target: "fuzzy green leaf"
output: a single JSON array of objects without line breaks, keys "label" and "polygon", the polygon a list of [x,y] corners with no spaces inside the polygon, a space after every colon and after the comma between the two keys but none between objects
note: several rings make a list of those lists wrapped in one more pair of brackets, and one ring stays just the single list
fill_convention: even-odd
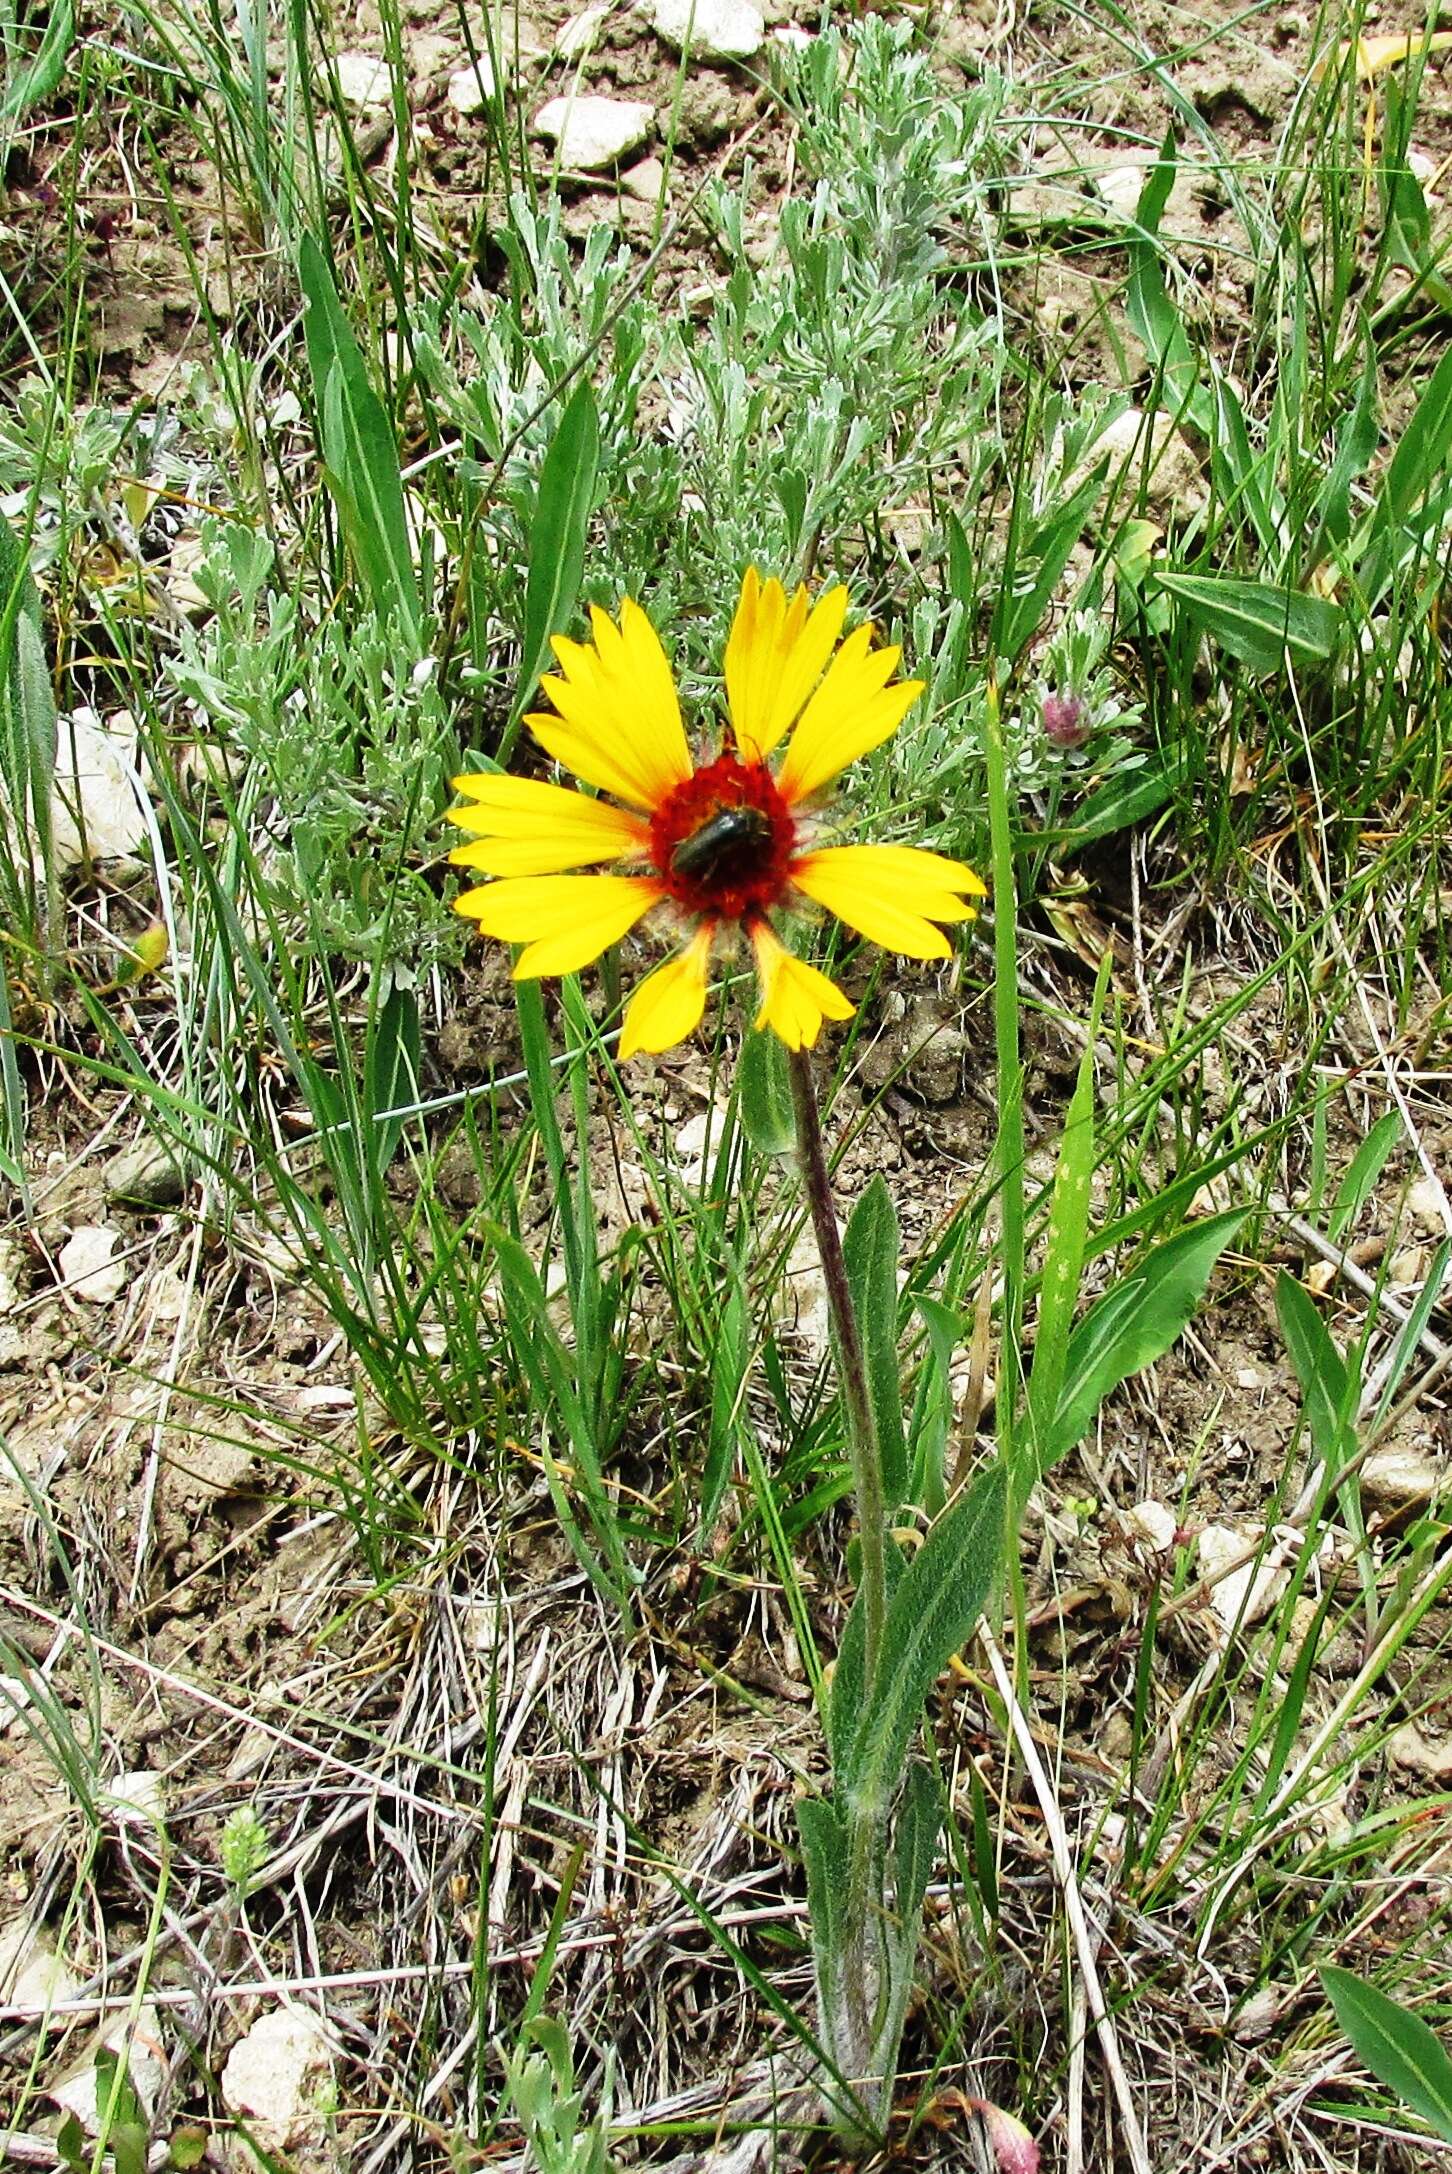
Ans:
[{"label": "fuzzy green leaf", "polygon": [[903,1500],[907,1484],[907,1463],[903,1424],[897,1327],[899,1228],[891,1194],[880,1173],[875,1173],[853,1209],[843,1240],[843,1255],[863,1347],[885,1501],[890,1512]]},{"label": "fuzzy green leaf", "polygon": [[881,1654],[840,1778],[840,1795],[869,1808],[887,1806],[934,1683],[953,1653],[969,1638],[987,1597],[999,1560],[1004,1532],[1005,1480],[1002,1466],[995,1464],[949,1505],[905,1569],[889,1600]]},{"label": "fuzzy green leaf", "polygon": [[795,1116],[785,1049],[774,1032],[752,1030],[744,1039],[738,1077],[741,1127],[755,1150],[775,1157],[791,1152],[796,1144]]}]

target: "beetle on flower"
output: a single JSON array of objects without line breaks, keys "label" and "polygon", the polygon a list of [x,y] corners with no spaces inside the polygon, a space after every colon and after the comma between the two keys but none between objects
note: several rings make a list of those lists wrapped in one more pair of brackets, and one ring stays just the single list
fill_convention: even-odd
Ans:
[{"label": "beetle on flower", "polygon": [[729,727],[720,752],[698,768],[692,760],[668,659],[644,610],[627,598],[617,622],[595,607],[590,643],[554,639],[560,674],[540,682],[556,713],[532,713],[526,722],[543,750],[606,798],[504,773],[479,773],[454,780],[466,800],[448,819],[472,837],[449,858],[492,879],[459,895],[455,908],[494,938],[520,945],[516,979],[573,972],[590,963],[653,909],[665,908],[688,935],[683,949],[644,979],[626,1007],[620,1056],[667,1050],[693,1033],[703,1015],[713,950],[720,935],[740,930],[751,944],[762,992],[756,1025],[770,1027],[791,1051],[814,1046],[825,1020],[852,1017],[853,1005],[828,977],[786,949],[773,918],[806,905],[824,908],[859,934],[904,956],[927,960],[951,955],[943,926],[972,919],[986,886],[967,865],[926,849],[900,845],[819,844],[821,798],[841,771],[893,735],[923,684],[894,678],[900,651],[873,643],[870,624],[840,640],[849,597],[839,584],[812,602],[748,568],[724,657]]}]

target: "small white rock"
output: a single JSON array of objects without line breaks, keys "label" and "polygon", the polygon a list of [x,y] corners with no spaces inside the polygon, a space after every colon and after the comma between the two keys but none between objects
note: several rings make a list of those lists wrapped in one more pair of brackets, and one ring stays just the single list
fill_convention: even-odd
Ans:
[{"label": "small white rock", "polygon": [[308,2010],[291,2004],[264,2014],[231,2050],[221,2076],[221,2096],[231,2112],[249,2117],[255,2143],[270,2151],[286,2151],[316,2119],[317,2087],[332,2067],[332,2053],[321,2021]]},{"label": "small white rock", "polygon": [[15,1249],[7,1243],[0,1243],[0,1316],[13,1311],[19,1301],[19,1289],[15,1273],[16,1261]]},{"label": "small white rock", "polygon": [[76,1998],[80,1981],[44,1938],[23,1921],[0,1930],[0,2008],[45,2011]]},{"label": "small white rock", "polygon": [[[141,2010],[133,2027],[123,2017],[102,2037],[101,2046],[125,2060],[133,2090],[148,2120],[151,2116],[166,2075],[165,2049],[161,2041],[159,2017],[155,2008],[148,2005]],[[65,2111],[74,2115],[88,2136],[100,2133],[102,2098],[95,2062],[92,2058],[50,2089],[47,2096]]]},{"label": "small white rock", "polygon": [[1452,1476],[1438,1461],[1413,1449],[1391,1446],[1373,1452],[1367,1459],[1362,1473],[1361,1488],[1365,1499],[1386,1508],[1401,1509],[1431,1500],[1446,1489]]},{"label": "small white rock", "polygon": [[1174,1545],[1178,1527],[1174,1512],[1165,1504],[1153,1499],[1147,1499],[1133,1506],[1128,1513],[1128,1522],[1136,1538],[1156,1553],[1167,1553]]},{"label": "small white rock", "polygon": [[1238,1387],[1248,1390],[1258,1390],[1264,1386],[1263,1378],[1258,1370],[1251,1366],[1244,1366],[1236,1370],[1235,1380]]},{"label": "small white rock", "polygon": [[1419,1284],[1424,1280],[1429,1259],[1424,1248],[1412,1246],[1397,1253],[1390,1264],[1388,1280],[1395,1287],[1406,1288]]},{"label": "small white rock", "polygon": [[390,102],[392,93],[389,68],[380,56],[359,51],[347,51],[337,55],[335,65],[340,96],[346,104],[356,109],[385,106]]},{"label": "small white rock", "polygon": [[584,172],[606,169],[646,142],[654,125],[654,107],[641,101],[617,100],[595,95],[552,98],[536,115],[535,132],[556,144],[562,166]]},{"label": "small white rock", "polygon": [[762,13],[752,0],[650,0],[650,23],[658,35],[679,52],[688,46],[694,58],[744,61],[757,53],[765,40],[765,27]]},{"label": "small white rock", "polygon": [[609,8],[605,5],[588,5],[566,21],[555,38],[554,50],[562,58],[574,60],[591,51],[597,43],[600,32],[608,16]]},{"label": "small white rock", "polygon": [[446,92],[447,102],[460,116],[469,117],[481,111],[494,99],[496,86],[487,54],[481,52],[475,63],[459,69],[449,77]]},{"label": "small white rock", "polygon": [[1447,1197],[1443,1187],[1424,1176],[1411,1185],[1407,1197],[1407,1205],[1410,1215],[1421,1226],[1434,1232],[1448,1229],[1447,1210]]},{"label": "small white rock", "polygon": [[1241,1633],[1266,1615],[1288,1579],[1281,1565],[1282,1548],[1275,1543],[1233,1570],[1226,1568],[1249,1549],[1261,1545],[1261,1537],[1252,1532],[1240,1532],[1226,1526],[1208,1525],[1201,1531],[1198,1544],[1198,1570],[1201,1577],[1215,1580],[1209,1599],[1225,1640],[1238,1629]]},{"label": "small white rock", "polygon": [[620,175],[620,189],[625,196],[653,207],[659,202],[665,181],[665,168],[660,160],[652,157],[639,162]]},{"label": "small white rock", "polygon": [[120,1239],[117,1232],[104,1226],[83,1225],[77,1228],[60,1252],[58,1258],[64,1287],[74,1296],[93,1304],[109,1304],[118,1297],[126,1282],[126,1267],[112,1258]]},{"label": "small white rock", "polygon": [[1445,1782],[1452,1777],[1452,1737],[1433,1738],[1425,1734],[1416,1721],[1407,1721],[1393,1731],[1386,1741],[1387,1756],[1395,1766],[1435,1782]]},{"label": "small white rock", "polygon": [[88,854],[97,859],[132,858],[148,833],[134,778],[138,765],[138,744],[134,722],[126,720],[129,729],[108,730],[93,710],[83,708],[59,720],[52,818],[56,858],[63,867],[77,863]]},{"label": "small white rock", "polygon": [[775,27],[770,34],[773,42],[790,51],[803,52],[814,43],[814,35],[799,24],[783,24]]},{"label": "small white rock", "polygon": [[142,1769],[119,1773],[106,1787],[104,1793],[119,1824],[160,1825],[164,1820],[166,1808],[165,1781],[163,1776],[155,1771]]}]

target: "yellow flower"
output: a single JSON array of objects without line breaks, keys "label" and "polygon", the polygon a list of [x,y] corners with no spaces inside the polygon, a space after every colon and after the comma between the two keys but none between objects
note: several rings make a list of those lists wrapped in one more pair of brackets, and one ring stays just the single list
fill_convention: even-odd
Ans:
[{"label": "yellow flower", "polygon": [[809,812],[838,773],[895,733],[922,683],[893,680],[899,649],[872,646],[872,628],[864,624],[839,643],[848,597],[840,585],[810,604],[805,588],[792,595],[748,569],[724,658],[729,729],[720,753],[698,767],[688,745],[670,667],[654,628],[638,604],[623,602],[618,625],[596,607],[591,642],[553,641],[560,672],[540,683],[555,709],[526,720],[542,749],[608,800],[537,780],[486,772],[453,781],[468,801],[448,818],[474,840],[453,850],[450,860],[494,879],[460,894],[455,906],[487,935],[521,946],[516,979],[583,969],[655,907],[667,907],[689,936],[683,949],[644,979],[625,1010],[620,1056],[670,1048],[693,1033],[703,1015],[714,943],[721,930],[741,930],[754,951],[762,998],[758,1019],[793,1050],[814,1045],[825,1018],[847,1019],[854,1008],[830,979],[789,952],[773,927],[772,914],[810,901],[869,939],[913,959],[947,958],[951,949],[940,925],[972,919],[986,886],[967,866],[931,851],[892,845],[822,846]]}]

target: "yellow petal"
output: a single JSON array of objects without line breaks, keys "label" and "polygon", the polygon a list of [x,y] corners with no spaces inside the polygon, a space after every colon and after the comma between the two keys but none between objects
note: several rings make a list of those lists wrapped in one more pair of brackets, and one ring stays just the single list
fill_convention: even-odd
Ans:
[{"label": "yellow petal", "polygon": [[950,946],[933,922],[952,923],[976,918],[977,907],[956,894],[963,890],[982,896],[985,887],[970,869],[945,857],[911,848],[863,845],[828,849],[807,855],[792,865],[791,878],[797,888],[866,938],[902,955],[926,960],[950,957]]},{"label": "yellow petal", "polygon": [[1353,54],[1355,75],[1363,81],[1369,81],[1388,67],[1452,46],[1452,32],[1443,31],[1430,34],[1421,31],[1408,34],[1377,34],[1339,43],[1331,53],[1316,62],[1311,71],[1313,79],[1319,80],[1331,65],[1339,66],[1349,51]]},{"label": "yellow petal", "polygon": [[598,607],[591,611],[593,642],[584,645],[556,636],[552,643],[562,676],[545,676],[540,685],[560,715],[532,714],[526,719],[538,743],[579,777],[639,807],[653,809],[693,771],[669,664],[652,624],[637,604],[624,600],[619,627]]},{"label": "yellow petal", "polygon": [[853,866],[888,883],[915,891],[926,889],[979,898],[987,897],[987,884],[969,865],[924,847],[883,844],[865,844],[824,849],[803,857],[814,862],[826,861],[835,866],[846,866],[849,855]]},{"label": "yellow petal", "polygon": [[751,931],[763,999],[755,1023],[758,1029],[769,1025],[786,1047],[792,1051],[815,1046],[825,1016],[844,1021],[854,1015],[854,1007],[830,979],[786,950],[764,922],[756,922]]},{"label": "yellow petal", "polygon": [[451,811],[447,820],[483,841],[453,849],[450,862],[498,876],[543,874],[643,854],[648,846],[648,828],[636,815],[571,790],[534,780],[499,775],[470,781],[477,788],[474,803]]},{"label": "yellow petal", "polygon": [[843,643],[792,735],[778,782],[790,805],[810,797],[852,762],[891,736],[924,683],[909,681],[887,686],[901,654],[895,646],[871,650],[871,626],[862,626]]},{"label": "yellow petal", "polygon": [[478,923],[483,934],[526,946],[515,966],[515,979],[575,971],[600,955],[667,893],[652,878],[609,875],[552,875],[509,878],[466,891],[455,902],[455,910]]},{"label": "yellow petal", "polygon": [[637,988],[627,1008],[620,1035],[619,1056],[623,1061],[641,1052],[658,1053],[675,1046],[696,1031],[704,1010],[714,927],[705,922],[684,951],[655,970]]},{"label": "yellow petal", "polygon": [[839,636],[847,604],[847,590],[840,585],[826,592],[809,612],[807,591],[799,586],[789,603],[781,582],[773,577],[763,587],[755,567],[748,568],[724,656],[728,704],[737,745],[745,761],[761,760],[774,749],[795,720],[827,664]]}]

